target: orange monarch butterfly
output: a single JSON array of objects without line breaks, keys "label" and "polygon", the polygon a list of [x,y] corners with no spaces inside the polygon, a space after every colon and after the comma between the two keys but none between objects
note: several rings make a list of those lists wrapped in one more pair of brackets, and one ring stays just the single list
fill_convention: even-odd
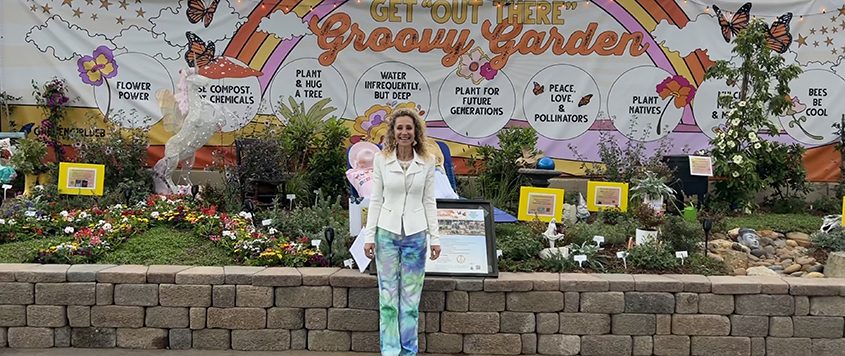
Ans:
[{"label": "orange monarch butterfly", "polygon": [[584,96],[579,100],[578,107],[581,107],[589,104],[593,95],[594,94],[588,94]]},{"label": "orange monarch butterfly", "polygon": [[533,89],[534,96],[542,94],[544,91],[544,85],[541,85],[535,81],[534,83],[533,81],[534,86]]},{"label": "orange monarch butterfly", "polygon": [[791,12],[785,13],[787,14],[782,15],[774,22],[768,30],[767,43],[772,50],[778,53],[784,53],[788,50],[793,38],[790,32],[789,22],[790,22],[793,16]]},{"label": "orange monarch butterfly", "polygon": [[213,42],[209,40],[206,44],[199,36],[189,31],[185,33],[188,40],[188,48],[185,54],[185,59],[189,67],[202,67],[211,63],[217,59],[215,56],[215,46]]},{"label": "orange monarch butterfly", "polygon": [[726,42],[730,42],[732,36],[737,34],[749,26],[750,10],[752,5],[749,1],[739,8],[734,14],[730,22],[729,23],[717,5],[712,5],[712,7],[717,16],[723,37]]},{"label": "orange monarch butterfly", "polygon": [[208,28],[212,21],[220,0],[213,0],[209,6],[206,6],[203,0],[188,0],[188,6],[186,14],[190,23],[196,23],[203,21],[205,27]]}]

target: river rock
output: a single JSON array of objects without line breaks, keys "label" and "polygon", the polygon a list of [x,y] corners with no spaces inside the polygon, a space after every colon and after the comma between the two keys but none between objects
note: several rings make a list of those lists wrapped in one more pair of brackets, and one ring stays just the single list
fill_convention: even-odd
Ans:
[{"label": "river rock", "polygon": [[768,268],[774,271],[781,271],[781,273],[784,269],[784,267],[780,265],[770,265]]},{"label": "river rock", "polygon": [[765,255],[765,252],[761,249],[752,249],[750,253],[752,255],[758,258],[760,258]]},{"label": "river rock", "polygon": [[815,258],[811,257],[803,256],[805,257],[801,257],[797,258],[795,262],[802,265],[811,265],[816,261]]},{"label": "river rock", "polygon": [[809,235],[805,233],[799,232],[791,232],[786,235],[787,239],[792,240],[797,242],[799,246],[805,247],[809,247],[812,246],[811,240]]},{"label": "river rock", "polygon": [[763,247],[770,246],[774,244],[773,240],[767,237],[763,237],[761,236],[759,240],[761,246]]},{"label": "river rock", "polygon": [[786,246],[793,247],[797,247],[798,245],[798,243],[796,241],[792,240],[787,240],[786,242]]},{"label": "river rock", "polygon": [[733,229],[728,231],[728,235],[730,238],[735,240],[739,235],[740,233],[740,228],[735,228]]},{"label": "river rock", "polygon": [[801,270],[802,266],[799,264],[795,263],[789,266],[784,269],[784,273],[789,274],[796,272]]},{"label": "river rock", "polygon": [[806,272],[799,271],[797,272],[796,272],[789,274],[792,277],[802,277],[805,273]]},{"label": "river rock", "polygon": [[733,275],[738,276],[745,276],[746,274],[746,269],[740,268],[733,270]]},{"label": "river rock", "polygon": [[824,267],[824,271],[827,277],[834,278],[845,278],[845,252],[833,252],[828,255],[827,262],[826,266]]},{"label": "river rock", "polygon": [[732,270],[736,270],[741,269],[744,271],[748,266],[748,261],[747,254],[742,252],[731,250],[727,250],[722,252],[722,256],[724,259],[726,265]]},{"label": "river rock", "polygon": [[817,265],[808,266],[805,270],[805,271],[810,272],[823,272],[825,268],[825,266],[820,264],[815,264]]},{"label": "river rock", "polygon": [[763,250],[768,258],[771,258],[776,255],[776,250],[774,246],[770,245],[764,247]]},{"label": "river rock", "polygon": [[725,261],[723,257],[721,255],[713,253],[709,253],[711,254],[708,254],[708,257],[719,262],[720,262],[724,263]]},{"label": "river rock", "polygon": [[825,276],[824,274],[817,272],[810,272],[803,276],[805,278],[824,278]]},{"label": "river rock", "polygon": [[708,247],[712,249],[719,250],[726,250],[730,249],[733,244],[733,242],[726,240],[722,239],[719,239],[710,241]]},{"label": "river rock", "polygon": [[746,270],[746,274],[749,276],[777,276],[777,273],[768,268],[761,266],[757,266],[759,267],[751,267]]}]

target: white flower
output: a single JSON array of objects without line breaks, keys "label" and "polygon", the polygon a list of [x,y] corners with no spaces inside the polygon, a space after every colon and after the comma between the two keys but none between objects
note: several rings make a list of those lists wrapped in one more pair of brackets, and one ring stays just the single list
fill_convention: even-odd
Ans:
[{"label": "white flower", "polygon": [[124,223],[126,223],[130,220],[126,217],[123,217],[122,222]]},{"label": "white flower", "polygon": [[757,139],[757,137],[756,133],[752,132],[749,132],[748,134],[748,138],[753,141]]},{"label": "white flower", "polygon": [[738,103],[739,107],[744,107],[746,106],[746,102],[745,101],[741,101]]},{"label": "white flower", "polygon": [[729,112],[729,116],[734,116],[734,115],[737,111],[737,109],[736,108],[732,108]]},{"label": "white flower", "polygon": [[68,218],[69,213],[65,210],[61,211],[60,214],[61,216],[66,218],[67,216]]},{"label": "white flower", "polygon": [[3,219],[0,219],[0,225],[2,225],[6,223],[7,222]]},{"label": "white flower", "polygon": [[731,148],[734,148],[736,146],[735,142],[731,141],[728,141],[727,145]]},{"label": "white flower", "polygon": [[759,143],[755,143],[754,146],[755,149],[759,149],[761,148],[761,144]]},{"label": "white flower", "polygon": [[739,126],[740,122],[740,119],[736,118],[734,119],[732,119],[730,123],[731,123],[732,126]]},{"label": "white flower", "polygon": [[222,236],[227,237],[234,238],[234,233],[233,233],[230,231],[226,230],[222,232]]},{"label": "white flower", "polygon": [[269,230],[269,234],[272,234],[273,235],[277,233],[278,231],[278,230],[272,227]]},{"label": "white flower", "polygon": [[112,225],[110,223],[107,223],[101,227],[106,231],[111,231],[112,229]]},{"label": "white flower", "polygon": [[84,211],[82,212],[77,216],[81,219],[84,219],[88,217],[90,215],[86,214],[88,213]]},{"label": "white flower", "polygon": [[736,164],[741,164],[743,160],[743,157],[740,155],[734,155],[732,161]]},{"label": "white flower", "polygon": [[64,231],[67,234],[73,234],[74,232],[74,228],[70,226],[69,226],[65,228]]},{"label": "white flower", "polygon": [[732,173],[732,175],[734,178],[739,177],[739,173],[735,171],[735,172]]},{"label": "white flower", "polygon": [[243,211],[238,214],[238,215],[243,218],[249,220],[253,219],[252,218],[252,214],[247,212],[243,212]]},{"label": "white flower", "polygon": [[9,225],[15,225],[16,223],[17,222],[13,219],[10,219],[8,222]]},{"label": "white flower", "polygon": [[151,218],[156,219],[160,216],[160,213],[156,211],[155,211],[150,214]]},{"label": "white flower", "polygon": [[123,209],[123,206],[121,204],[117,204],[112,208],[117,209]]}]

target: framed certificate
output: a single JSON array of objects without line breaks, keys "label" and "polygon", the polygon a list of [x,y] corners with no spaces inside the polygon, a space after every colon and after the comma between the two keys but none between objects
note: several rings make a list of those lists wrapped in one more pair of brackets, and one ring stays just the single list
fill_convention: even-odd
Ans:
[{"label": "framed certificate", "polygon": [[562,221],[562,213],[565,190],[556,188],[546,188],[530,187],[522,186],[520,190],[519,209],[517,219],[523,221],[532,221],[536,218],[543,222],[548,222],[553,218],[558,222]]},{"label": "framed certificate", "polygon": [[595,212],[607,209],[618,209],[622,211],[627,211],[628,199],[628,183],[604,182],[588,181],[587,202],[588,211]]},{"label": "framed certificate", "polygon": [[60,162],[59,167],[58,190],[60,194],[75,195],[91,195],[102,196],[104,191],[105,165],[73,163]]}]

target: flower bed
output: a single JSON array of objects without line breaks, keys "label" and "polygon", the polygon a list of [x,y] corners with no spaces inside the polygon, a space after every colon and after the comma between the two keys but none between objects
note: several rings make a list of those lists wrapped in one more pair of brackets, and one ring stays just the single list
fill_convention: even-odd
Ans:
[{"label": "flower bed", "polygon": [[169,197],[153,195],[143,202],[130,206],[119,204],[103,209],[96,207],[51,213],[36,209],[34,204],[21,204],[7,208],[6,216],[0,219],[0,243],[21,239],[53,237],[59,237],[65,240],[55,245],[43,246],[33,253],[32,262],[47,263],[92,263],[119,247],[123,242],[155,226],[165,226],[189,231],[223,246],[235,260],[241,263],[268,266],[329,266],[328,262],[319,249],[313,246],[309,237],[305,236],[290,238],[281,234],[271,223],[261,229],[254,227],[252,214],[244,212],[235,215],[219,212],[215,206],[204,207],[195,203],[191,198],[177,196]]}]

